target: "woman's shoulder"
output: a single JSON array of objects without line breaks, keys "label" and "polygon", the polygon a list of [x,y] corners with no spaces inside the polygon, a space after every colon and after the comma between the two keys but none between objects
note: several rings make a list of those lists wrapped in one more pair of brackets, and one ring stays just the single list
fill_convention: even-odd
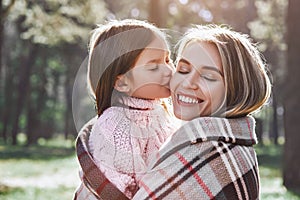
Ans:
[{"label": "woman's shoulder", "polygon": [[192,143],[207,141],[209,140],[214,141],[224,140],[225,142],[241,144],[242,145],[252,145],[257,143],[257,140],[255,132],[255,122],[253,117],[246,116],[248,117],[234,118],[230,118],[208,117],[200,117],[192,120],[186,123],[178,129],[175,133],[171,138],[173,143],[179,143],[183,141],[189,141]]},{"label": "woman's shoulder", "polygon": [[246,117],[234,119],[230,119],[213,117],[201,117],[187,122],[183,125],[172,135],[167,139],[160,149],[158,157],[160,161],[168,157],[174,153],[184,148],[193,148],[193,145],[198,144],[202,144],[205,142],[222,142],[235,145],[251,146],[257,143],[257,140],[254,129],[254,119],[251,117]]},{"label": "woman's shoulder", "polygon": [[[179,199],[185,196],[185,199],[211,199],[215,198],[218,199],[223,197],[235,199],[241,199],[236,196],[239,190],[235,187],[236,180],[240,180],[246,185],[241,189],[245,189],[244,193],[249,196],[254,197],[249,199],[257,199],[258,187],[257,166],[254,149],[250,147],[235,145],[223,142],[213,141],[186,145],[169,154],[162,155],[151,169],[148,175],[143,178],[141,182],[141,188],[135,199],[139,199],[148,197],[149,191],[159,198],[166,197],[166,199]],[[183,194],[177,191],[185,191]],[[208,197],[207,191],[211,192]],[[250,188],[249,190],[245,188]]]}]

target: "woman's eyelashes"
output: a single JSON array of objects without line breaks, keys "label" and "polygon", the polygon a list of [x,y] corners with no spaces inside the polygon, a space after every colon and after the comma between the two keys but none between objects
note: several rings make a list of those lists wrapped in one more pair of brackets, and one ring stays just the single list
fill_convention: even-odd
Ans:
[{"label": "woman's eyelashes", "polygon": [[211,74],[201,74],[200,77],[201,77],[208,81],[212,81],[213,82],[218,80]]},{"label": "woman's eyelashes", "polygon": [[190,67],[185,65],[178,65],[177,68],[177,72],[181,74],[186,74],[190,72],[190,68],[189,70]]},{"label": "woman's eyelashes", "polygon": [[[217,81],[217,76],[212,73],[207,72],[203,72],[200,71],[195,73],[198,73],[200,78],[202,78],[207,81],[211,81],[212,82]],[[187,74],[191,72],[191,67],[186,65],[178,65],[177,68],[177,72],[184,75],[185,74]]]}]

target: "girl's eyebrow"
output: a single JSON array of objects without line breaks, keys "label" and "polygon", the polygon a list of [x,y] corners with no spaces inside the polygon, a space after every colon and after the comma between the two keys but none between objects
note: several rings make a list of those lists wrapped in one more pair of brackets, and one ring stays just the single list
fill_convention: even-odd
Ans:
[{"label": "girl's eyebrow", "polygon": [[[212,66],[202,66],[202,69],[210,70],[214,71],[218,73],[223,77],[223,73],[217,68]],[[189,61],[183,58],[182,58],[178,61],[184,63],[186,63],[184,64],[190,65],[194,67]]]},{"label": "girl's eyebrow", "polygon": [[[161,60],[161,58],[156,58],[154,59],[150,60],[146,63],[148,64],[151,63],[160,62]],[[166,56],[169,58],[169,52],[167,52]]]},{"label": "girl's eyebrow", "polygon": [[153,60],[149,60],[147,63],[147,64],[151,63],[155,63],[160,61],[160,59],[151,59]]}]

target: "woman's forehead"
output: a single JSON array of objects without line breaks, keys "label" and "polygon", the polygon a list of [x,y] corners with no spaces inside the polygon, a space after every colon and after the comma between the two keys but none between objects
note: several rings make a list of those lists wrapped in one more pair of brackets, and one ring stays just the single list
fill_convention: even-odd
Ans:
[{"label": "woman's forehead", "polygon": [[219,52],[217,48],[214,44],[206,42],[195,41],[189,43],[185,46],[179,59],[183,59],[187,61],[192,65],[196,67],[205,66],[210,66],[218,68],[219,71],[223,72],[223,69],[221,59]]}]

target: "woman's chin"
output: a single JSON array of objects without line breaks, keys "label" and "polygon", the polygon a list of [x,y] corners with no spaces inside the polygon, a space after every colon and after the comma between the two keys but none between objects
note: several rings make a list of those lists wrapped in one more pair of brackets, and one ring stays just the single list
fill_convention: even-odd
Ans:
[{"label": "woman's chin", "polygon": [[174,110],[174,115],[179,119],[184,120],[182,121],[187,121],[194,120],[192,119],[199,117],[197,116],[193,116],[187,113],[181,112],[176,112],[176,110]]}]

